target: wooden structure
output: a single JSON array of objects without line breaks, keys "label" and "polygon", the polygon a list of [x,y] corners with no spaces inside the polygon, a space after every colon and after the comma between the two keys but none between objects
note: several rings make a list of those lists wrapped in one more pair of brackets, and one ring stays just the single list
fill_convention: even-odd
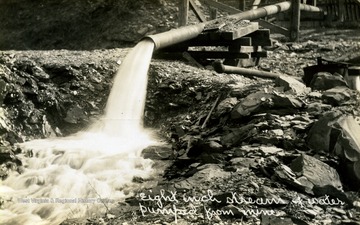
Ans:
[{"label": "wooden structure", "polygon": [[[292,41],[296,41],[298,39],[298,35],[300,27],[300,9],[305,10],[305,12],[310,11],[320,11],[320,9],[318,8],[305,5],[301,5],[303,2],[300,0],[291,0],[291,4],[292,6],[290,12],[291,23],[288,29],[277,25],[266,20],[261,18],[254,20],[259,22],[260,26],[265,27],[263,28],[269,29],[274,33],[279,33],[284,35],[289,36]],[[250,8],[246,6],[248,1],[244,0],[238,0],[238,5],[240,9],[235,8],[222,3],[216,0],[201,0],[202,4],[210,6],[212,8],[218,9],[224,11],[228,13],[233,14],[241,13],[243,9],[249,8],[249,10],[255,10],[261,6],[261,0],[254,0]],[[189,1],[187,0],[179,0],[182,1]],[[214,20],[213,16],[210,18]]]},{"label": "wooden structure", "polygon": [[271,46],[270,33],[269,29],[259,29],[259,24],[256,22],[224,20],[223,22],[216,21],[216,23],[207,24],[203,32],[195,38],[189,40],[163,49],[159,51],[158,56],[167,58],[180,57],[184,57],[184,52],[187,59],[191,58],[196,59],[192,62],[205,62],[206,60],[223,59],[225,65],[237,66],[241,67],[248,66],[252,66],[258,63],[261,57],[266,57],[267,53],[262,48],[262,46]]},{"label": "wooden structure", "polygon": [[[360,25],[360,0],[289,0],[292,4],[292,9],[288,11],[265,17],[254,21],[258,22],[261,27],[268,29],[273,33],[277,33],[282,34],[290,38],[291,41],[295,41],[298,39],[300,27],[309,27],[329,25],[333,25],[345,22],[345,25]],[[236,14],[246,10],[250,10],[284,1],[285,0],[202,0],[196,0],[204,6],[210,7],[210,19],[216,18],[217,10],[219,10],[231,14]],[[194,11],[195,15],[199,18],[201,11],[196,5],[194,0],[178,0],[181,2],[189,2],[190,6]],[[300,14],[299,5],[302,4],[306,4],[310,6],[315,6],[321,9],[321,11],[304,10]],[[180,11],[180,18],[185,16],[188,14]],[[206,18],[203,14],[201,22],[203,22]]]}]

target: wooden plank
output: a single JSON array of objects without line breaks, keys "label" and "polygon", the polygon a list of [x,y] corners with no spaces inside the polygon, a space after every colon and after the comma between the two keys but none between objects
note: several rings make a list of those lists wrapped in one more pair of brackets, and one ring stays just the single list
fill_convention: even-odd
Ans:
[{"label": "wooden plank", "polygon": [[238,39],[232,41],[228,40],[218,39],[220,40],[213,40],[202,38],[200,37],[190,40],[184,44],[188,45],[186,46],[229,46],[233,44],[233,42],[235,42],[243,46],[251,46],[252,44],[252,38],[250,37],[242,37]]},{"label": "wooden plank", "polygon": [[219,32],[222,38],[223,38],[226,40],[234,40],[247,35],[254,32],[255,31],[259,29],[259,26],[257,22],[251,22],[250,24],[239,28],[233,31],[225,32]]},{"label": "wooden plank", "polygon": [[201,64],[196,61],[188,52],[183,52],[182,54],[183,58],[184,58],[193,65],[199,68],[204,68]]},{"label": "wooden plank", "polygon": [[267,55],[267,52],[263,51],[259,52],[247,53],[238,52],[218,51],[188,51],[188,52],[192,57],[197,58],[201,58],[214,59],[218,58],[225,59],[247,58],[264,57],[268,56]]},{"label": "wooden plank", "polygon": [[205,16],[197,6],[194,1],[195,0],[189,0],[190,6],[199,20],[202,22],[203,22],[207,21]]},{"label": "wooden plank", "polygon": [[[190,56],[196,60],[199,59],[224,59],[228,60],[243,59],[258,58],[263,57],[267,57],[267,53],[268,52],[264,51],[249,53],[234,52],[222,51],[186,51]],[[184,57],[184,52],[167,52],[157,51],[154,55],[153,57],[159,59],[159,58],[164,59],[180,59]]]},{"label": "wooden plank", "polygon": [[191,56],[195,58],[207,58],[214,59],[218,58],[225,59],[246,58],[250,58],[250,54],[238,52],[219,51],[188,51]]},{"label": "wooden plank", "polygon": [[254,46],[241,46],[240,51],[241,52],[246,53],[257,52],[257,45],[256,47]]}]

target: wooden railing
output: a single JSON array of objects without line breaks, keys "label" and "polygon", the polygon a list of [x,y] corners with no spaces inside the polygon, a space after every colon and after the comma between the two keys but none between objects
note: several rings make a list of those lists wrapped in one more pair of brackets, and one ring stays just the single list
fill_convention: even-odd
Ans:
[{"label": "wooden railing", "polygon": [[318,6],[322,8],[325,12],[329,20],[344,21],[360,21],[360,1],[358,0],[326,0],[318,3]]}]

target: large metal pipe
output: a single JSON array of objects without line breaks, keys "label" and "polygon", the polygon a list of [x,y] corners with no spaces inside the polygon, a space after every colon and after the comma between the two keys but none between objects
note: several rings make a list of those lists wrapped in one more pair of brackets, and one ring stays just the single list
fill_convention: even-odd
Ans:
[{"label": "large metal pipe", "polygon": [[232,66],[223,65],[221,62],[217,61],[213,63],[214,70],[219,73],[239,74],[248,77],[258,77],[271,79],[275,79],[281,75],[279,74],[269,72],[243,68]]},{"label": "large metal pipe", "polygon": [[[239,20],[253,20],[272,15],[289,10],[291,7],[291,2],[287,1],[288,2],[283,2],[272,5],[270,5],[255,9],[232,15],[229,16],[229,18],[235,18]],[[320,12],[321,10],[320,8],[304,4],[300,4],[300,10],[307,11],[316,12]]]},{"label": "large metal pipe", "polygon": [[206,24],[204,23],[199,23],[199,24],[181,27],[176,29],[153,35],[149,35],[144,38],[149,38],[153,41],[155,45],[154,49],[157,50],[166,47],[189,40],[196,37],[203,31]]},{"label": "large metal pipe", "polygon": [[[145,39],[150,38],[154,42],[155,46],[155,50],[166,47],[189,40],[196,37],[203,31],[205,26],[213,22],[214,20],[205,22],[194,25],[186,26],[175,29],[165,32],[157,34],[144,37]],[[247,11],[232,15],[228,16],[228,18],[234,18],[240,20],[254,20],[263,17],[279,13],[285,11],[289,10],[291,6],[291,2],[283,2],[272,5],[266,6],[252,10]],[[321,11],[321,9],[313,6],[302,4],[300,6],[301,10],[317,12]]]}]

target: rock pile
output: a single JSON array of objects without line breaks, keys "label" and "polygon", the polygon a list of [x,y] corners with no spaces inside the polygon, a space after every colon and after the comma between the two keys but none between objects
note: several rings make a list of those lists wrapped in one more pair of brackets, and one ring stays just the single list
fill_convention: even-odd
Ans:
[{"label": "rock pile", "polygon": [[[168,134],[174,144],[166,152],[166,146],[156,153],[156,147],[146,150],[147,157],[154,158],[149,152],[153,152],[157,160],[174,160],[172,165],[164,175],[170,180],[156,188],[164,189],[195,196],[209,197],[209,190],[217,201],[205,201],[194,203],[196,210],[203,205],[203,215],[183,216],[184,220],[193,222],[201,220],[233,223],[240,218],[250,224],[257,221],[263,224],[278,224],[281,220],[283,224],[322,224],[332,222],[350,223],[359,219],[360,199],[354,192],[360,188],[359,178],[360,131],[360,93],[347,87],[346,81],[341,77],[319,72],[313,78],[310,87],[293,77],[281,76],[273,83],[263,83],[261,88],[245,87],[241,82],[228,85],[232,88],[219,99],[213,97],[204,115],[195,118],[190,115],[173,122]],[[186,201],[176,207],[190,207]],[[264,210],[254,216],[251,210]],[[273,210],[274,214],[265,214],[266,210]],[[167,202],[165,209],[172,206],[172,202]],[[148,211],[144,218],[154,216]],[[211,214],[207,207],[219,213]],[[168,221],[172,221],[173,217],[168,215]],[[137,199],[136,203],[142,204],[141,200]],[[224,212],[231,213],[224,216]]]}]

